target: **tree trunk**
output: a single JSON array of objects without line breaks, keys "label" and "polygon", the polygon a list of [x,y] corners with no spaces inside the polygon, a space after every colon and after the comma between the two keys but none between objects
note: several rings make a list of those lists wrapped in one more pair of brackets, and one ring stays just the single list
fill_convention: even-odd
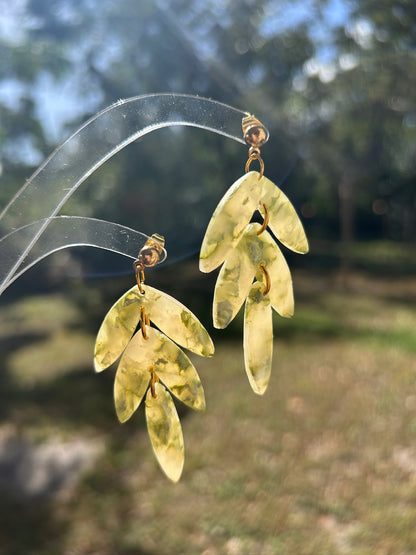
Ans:
[{"label": "tree trunk", "polygon": [[355,235],[355,184],[354,180],[344,179],[338,186],[339,206],[340,232],[341,245],[340,262],[340,271],[341,283],[347,287],[347,279],[352,267],[351,248]]}]

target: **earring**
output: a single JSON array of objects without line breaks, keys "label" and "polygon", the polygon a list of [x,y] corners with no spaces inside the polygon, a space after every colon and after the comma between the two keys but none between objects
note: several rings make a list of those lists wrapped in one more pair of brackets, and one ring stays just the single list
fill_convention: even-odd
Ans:
[{"label": "earring", "polygon": [[[205,396],[199,377],[192,363],[178,345],[202,356],[209,357],[214,354],[214,346],[208,333],[192,312],[172,297],[145,284],[144,269],[161,263],[167,256],[163,237],[153,234],[141,250],[134,265],[137,284],[124,294],[112,307],[104,318],[96,339],[94,359],[95,371],[101,372],[120,359],[115,378],[114,397],[117,416],[122,423],[129,419],[145,397],[146,422],[154,453],[163,470],[172,481],[178,481],[182,472],[184,461],[184,444],[180,421],[171,394],[188,406],[198,411],[205,410]],[[152,321],[158,329],[150,325]]]},{"label": "earring", "polygon": [[[308,242],[301,222],[288,198],[275,184],[264,176],[264,163],[260,154],[260,148],[268,139],[268,132],[258,119],[249,114],[242,121],[244,139],[250,147],[244,175],[233,184],[216,207],[205,234],[200,253],[200,270],[205,273],[210,272],[222,264],[215,287],[213,306],[213,326],[222,330],[232,321],[245,301],[243,345],[246,374],[255,393],[263,394],[267,388],[271,371],[273,344],[272,308],[283,317],[291,317],[294,311],[293,287],[289,268],[281,251],[266,228],[268,227],[280,242],[293,251],[304,254],[308,252]],[[262,225],[250,222],[257,209],[263,218]],[[255,159],[260,163],[260,172],[248,170]]]}]

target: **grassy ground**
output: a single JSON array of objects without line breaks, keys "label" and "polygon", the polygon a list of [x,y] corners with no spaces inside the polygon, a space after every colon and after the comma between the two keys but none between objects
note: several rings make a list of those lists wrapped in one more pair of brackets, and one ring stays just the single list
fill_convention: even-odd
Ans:
[{"label": "grassy ground", "polygon": [[[126,424],[118,425],[112,408],[112,374],[93,375],[91,361],[94,336],[82,327],[82,312],[62,296],[30,298],[3,307],[0,328],[0,353],[3,362],[0,383],[0,439],[25,442],[38,447],[56,441],[66,445],[93,444],[91,463],[76,479],[51,488],[46,496],[18,493],[4,483],[0,506],[0,553],[11,554],[206,554],[340,554],[416,554],[416,278],[389,279],[356,275],[340,286],[336,278],[295,272],[296,314],[292,320],[275,319],[275,351],[271,383],[263,398],[252,394],[244,373],[241,341],[225,341],[216,333],[216,354],[212,360],[193,358],[204,384],[208,409],[203,415],[180,409],[185,440],[186,456],[183,478],[174,486],[163,476],[152,454],[142,411]],[[236,319],[232,329],[238,337],[242,320]]]}]

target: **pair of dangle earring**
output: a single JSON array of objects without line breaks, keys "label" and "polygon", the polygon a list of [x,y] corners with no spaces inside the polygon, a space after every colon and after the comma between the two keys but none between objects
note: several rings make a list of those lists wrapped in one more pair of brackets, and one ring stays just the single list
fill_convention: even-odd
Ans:
[{"label": "pair of dangle earring", "polygon": [[[213,326],[222,330],[232,321],[245,301],[243,345],[245,368],[251,387],[255,393],[262,395],[268,386],[271,371],[273,347],[272,308],[283,317],[291,317],[294,312],[294,301],[291,274],[282,252],[267,229],[286,247],[295,252],[303,254],[308,252],[308,242],[301,222],[288,198],[275,184],[264,176],[264,164],[260,154],[260,148],[268,139],[268,132],[258,119],[249,114],[242,121],[244,138],[250,147],[244,175],[231,186],[217,206],[209,223],[203,241],[200,254],[200,271],[211,272],[222,264],[215,286],[213,305]],[[250,223],[256,210],[263,216],[263,224]],[[260,172],[249,171],[251,163],[256,160],[260,165]]]},{"label": "pair of dangle earring", "polygon": [[[283,317],[292,317],[294,310],[294,301],[291,274],[283,254],[267,227],[283,245],[298,253],[308,253],[308,242],[301,223],[293,206],[283,192],[271,181],[264,176],[264,165],[259,149],[268,139],[267,129],[253,116],[247,114],[242,123],[244,138],[250,147],[244,175],[231,186],[217,206],[206,230],[200,253],[200,271],[210,272],[222,264],[215,287],[213,306],[213,326],[221,329],[228,326],[245,302],[243,343],[245,366],[250,385],[256,394],[263,394],[268,386],[271,372],[273,347],[272,308]],[[103,321],[96,340],[94,362],[97,373],[106,369],[120,358],[114,385],[114,396],[117,415],[121,422],[128,420],[145,397],[147,425],[154,453],[166,475],[175,482],[180,478],[184,462],[184,448],[182,432],[172,394],[188,406],[198,411],[205,410],[205,397],[199,377],[193,365],[179,346],[206,357],[213,356],[214,348],[208,333],[196,317],[183,305],[170,296],[144,284],[144,270],[163,261],[166,257],[163,238],[154,234],[146,243],[134,264],[137,284],[123,295],[112,307]],[[264,223],[250,223],[256,210],[260,212]],[[260,172],[249,171],[252,161],[260,163]]]},{"label": "pair of dangle earring", "polygon": [[[195,368],[180,346],[202,356],[209,357],[214,354],[214,346],[208,333],[192,312],[174,298],[144,283],[144,270],[162,262],[167,257],[163,237],[155,234],[147,240],[134,264],[137,284],[116,301],[103,320],[96,339],[94,358],[95,371],[102,372],[120,358],[115,378],[114,395],[116,412],[120,422],[125,422],[132,416],[144,399],[147,426],[153,450],[162,469],[172,481],[178,481],[182,472],[184,461],[184,444],[181,426],[172,395],[191,408],[202,412],[205,408],[205,398],[203,388]],[[151,326],[151,321],[156,327]]]}]

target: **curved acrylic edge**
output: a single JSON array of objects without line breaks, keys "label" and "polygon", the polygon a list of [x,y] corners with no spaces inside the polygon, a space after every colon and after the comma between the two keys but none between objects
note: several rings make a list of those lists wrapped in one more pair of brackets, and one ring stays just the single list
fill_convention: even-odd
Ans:
[{"label": "curved acrylic edge", "polygon": [[[171,94],[167,93],[139,96],[120,101],[100,112],[85,123],[57,148],[16,194],[0,214],[0,265],[2,269],[2,281],[0,285],[0,293],[14,280],[19,268],[26,259],[28,254],[67,200],[84,181],[99,167],[106,161],[129,144],[144,135],[162,127],[181,125],[199,127],[225,136],[245,144],[241,134],[241,120],[247,113],[215,101],[190,95]],[[16,230],[20,231],[20,239],[11,246],[7,238]],[[36,221],[29,233],[27,228],[35,219]]]},{"label": "curved acrylic edge", "polygon": [[2,244],[3,252],[12,251],[19,249],[19,244],[25,243],[42,224],[46,223],[47,227],[37,242],[22,262],[17,272],[8,280],[4,277],[5,269],[0,265],[0,294],[26,271],[48,255],[65,248],[79,246],[90,246],[114,252],[131,258],[136,259],[139,251],[146,243],[148,236],[132,229],[115,223],[92,218],[73,216],[58,216],[49,219],[45,222],[33,222],[7,235]]}]

